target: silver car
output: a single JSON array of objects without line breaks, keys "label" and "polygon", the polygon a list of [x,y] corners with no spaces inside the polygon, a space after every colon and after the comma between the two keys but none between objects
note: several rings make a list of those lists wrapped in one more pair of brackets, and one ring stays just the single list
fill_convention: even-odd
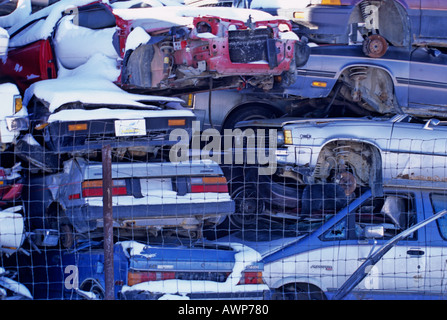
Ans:
[{"label": "silver car", "polygon": [[[112,163],[112,199],[114,227],[120,228],[120,235],[131,231],[133,235],[140,230],[149,235],[156,235],[161,231],[199,235],[202,226],[213,226],[220,223],[234,211],[234,205],[228,192],[227,182],[218,164],[209,160],[176,163],[168,162],[127,162]],[[53,234],[60,232],[61,245],[71,248],[76,237],[95,237],[95,233],[103,227],[103,193],[102,166],[101,162],[90,162],[82,158],[75,158],[64,162],[64,171],[50,175],[33,175],[30,180],[29,189],[25,193],[25,202],[29,216],[30,230],[53,230]]]},{"label": "silver car", "polygon": [[346,195],[352,194],[357,187],[369,187],[376,193],[381,194],[383,185],[398,180],[406,184],[422,181],[446,182],[447,159],[446,155],[447,137],[447,122],[436,119],[424,120],[407,115],[396,115],[391,117],[369,118],[280,119],[245,122],[239,123],[238,127],[265,128],[277,128],[278,132],[278,147],[276,151],[276,158],[278,166],[277,174],[293,178],[303,185],[307,185],[330,182],[335,182],[343,187]]}]

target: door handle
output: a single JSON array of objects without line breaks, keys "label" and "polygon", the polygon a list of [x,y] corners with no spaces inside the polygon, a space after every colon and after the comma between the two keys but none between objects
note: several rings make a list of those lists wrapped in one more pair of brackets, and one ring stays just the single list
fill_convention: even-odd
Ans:
[{"label": "door handle", "polygon": [[413,256],[421,256],[425,254],[425,252],[423,250],[419,249],[411,249],[407,251],[407,254]]}]

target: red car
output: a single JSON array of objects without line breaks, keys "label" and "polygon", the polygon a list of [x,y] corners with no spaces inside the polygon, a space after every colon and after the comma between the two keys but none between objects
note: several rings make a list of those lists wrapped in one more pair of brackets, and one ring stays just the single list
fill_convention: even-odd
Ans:
[{"label": "red car", "polygon": [[192,8],[184,6],[151,8],[117,8],[103,2],[69,1],[58,2],[31,15],[21,23],[10,28],[10,48],[6,62],[0,65],[0,73],[16,83],[22,91],[38,80],[56,78],[62,68],[72,69],[87,61],[94,54],[103,54],[108,58],[115,59],[121,72],[115,83],[129,90],[152,92],[182,93],[220,87],[242,87],[248,85],[270,89],[276,76],[294,76],[289,71],[294,69],[296,64],[303,65],[307,60],[308,54],[307,45],[299,40],[292,31],[288,20],[278,19],[264,12],[245,9],[223,8]]}]

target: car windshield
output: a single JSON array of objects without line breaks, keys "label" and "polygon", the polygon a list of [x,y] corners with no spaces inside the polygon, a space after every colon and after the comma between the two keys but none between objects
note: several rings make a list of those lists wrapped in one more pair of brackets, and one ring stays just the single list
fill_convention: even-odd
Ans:
[{"label": "car windshield", "polygon": [[323,216],[312,218],[307,217],[300,219],[295,223],[284,224],[276,221],[259,221],[257,230],[249,230],[236,232],[236,237],[250,242],[253,241],[258,242],[267,241],[271,241],[288,238],[302,237],[312,233],[334,216],[332,212]]}]

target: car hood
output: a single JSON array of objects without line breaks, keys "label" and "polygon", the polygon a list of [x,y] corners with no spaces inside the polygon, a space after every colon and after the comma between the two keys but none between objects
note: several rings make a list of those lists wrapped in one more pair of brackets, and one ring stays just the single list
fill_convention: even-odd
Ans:
[{"label": "car hood", "polygon": [[48,123],[70,121],[85,121],[113,119],[118,120],[127,120],[168,117],[171,118],[196,118],[193,112],[189,110],[169,110],[171,109],[163,110],[142,110],[122,109],[118,109],[98,108],[100,109],[87,110],[77,109],[63,110],[50,115],[47,120]]}]

